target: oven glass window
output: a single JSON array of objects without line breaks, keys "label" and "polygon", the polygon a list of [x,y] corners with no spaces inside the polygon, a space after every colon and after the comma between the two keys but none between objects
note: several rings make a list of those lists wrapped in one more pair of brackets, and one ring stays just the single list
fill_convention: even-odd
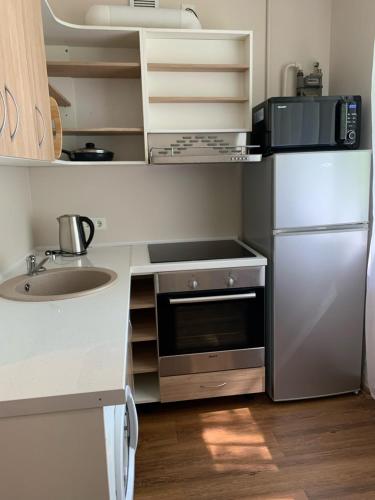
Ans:
[{"label": "oven glass window", "polygon": [[[251,289],[256,292],[254,298],[176,304],[170,304],[169,300],[172,296],[168,294],[159,295],[158,301],[159,335],[159,348],[161,356],[200,353],[214,351],[222,351],[260,347],[264,347],[264,293],[263,288]],[[231,291],[232,295],[248,293],[249,289],[243,290]],[[173,297],[188,298],[189,294],[174,294]],[[198,297],[207,297],[208,294],[200,293]],[[219,291],[216,295],[223,295],[223,291]],[[215,296],[211,291],[209,296]],[[197,293],[190,296],[197,297]]]}]

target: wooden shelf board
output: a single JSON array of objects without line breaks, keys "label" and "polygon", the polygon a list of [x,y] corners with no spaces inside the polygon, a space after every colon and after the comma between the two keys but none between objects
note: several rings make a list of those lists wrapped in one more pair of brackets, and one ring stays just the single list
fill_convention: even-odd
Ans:
[{"label": "wooden shelf board", "polygon": [[244,72],[249,69],[249,65],[235,64],[190,64],[168,63],[148,63],[147,67],[148,71],[154,71],[177,72]]},{"label": "wooden shelf board", "polygon": [[120,62],[95,62],[73,61],[47,61],[47,68],[48,76],[57,77],[95,78],[140,78],[140,63]]},{"label": "wooden shelf board", "polygon": [[132,340],[133,343],[151,341],[157,340],[156,323],[156,319],[153,313],[153,318],[151,317],[132,319],[132,325],[133,329]]},{"label": "wooden shelf board", "polygon": [[56,100],[57,104],[62,107],[69,107],[71,106],[71,102],[57,89],[53,85],[49,83],[49,95]]},{"label": "wooden shelf board", "polygon": [[158,372],[158,362],[156,350],[156,346],[154,342],[148,344],[137,344],[137,348],[133,345],[133,374],[152,373]]},{"label": "wooden shelf board", "polygon": [[63,135],[74,136],[104,136],[127,135],[139,135],[143,134],[143,128],[132,127],[134,128],[67,128],[63,129]]},{"label": "wooden shelf board", "polygon": [[144,404],[149,403],[160,402],[160,393],[158,377],[158,373],[149,373],[147,374],[141,374],[135,375],[134,379],[135,393],[135,400],[136,404]]},{"label": "wooden shelf board", "polygon": [[248,101],[248,99],[243,97],[208,97],[198,96],[184,97],[156,96],[152,96],[148,98],[150,103],[243,103]]},{"label": "wooden shelf board", "polygon": [[154,291],[153,280],[147,279],[137,279],[139,280],[132,279],[131,289],[130,306],[130,310],[143,309],[155,308],[155,298]]}]

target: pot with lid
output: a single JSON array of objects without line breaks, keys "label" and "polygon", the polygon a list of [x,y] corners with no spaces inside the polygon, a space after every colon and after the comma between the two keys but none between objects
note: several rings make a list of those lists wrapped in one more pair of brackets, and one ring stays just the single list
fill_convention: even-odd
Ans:
[{"label": "pot with lid", "polygon": [[73,151],[62,149],[62,152],[68,156],[71,161],[112,161],[114,156],[113,152],[108,150],[96,148],[94,143],[88,142],[90,143],[86,143],[85,147],[77,149]]}]

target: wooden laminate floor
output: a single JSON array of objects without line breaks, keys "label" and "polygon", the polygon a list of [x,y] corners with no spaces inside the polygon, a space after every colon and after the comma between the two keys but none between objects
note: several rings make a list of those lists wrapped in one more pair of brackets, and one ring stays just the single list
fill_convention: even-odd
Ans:
[{"label": "wooden laminate floor", "polygon": [[265,395],[250,397],[246,396],[162,405],[139,409],[140,417],[140,440],[137,454],[136,485],[135,500],[194,499],[202,500],[239,499],[275,500],[332,499],[348,500],[363,499],[375,499],[375,401],[365,394],[361,394],[301,402],[273,404]]}]

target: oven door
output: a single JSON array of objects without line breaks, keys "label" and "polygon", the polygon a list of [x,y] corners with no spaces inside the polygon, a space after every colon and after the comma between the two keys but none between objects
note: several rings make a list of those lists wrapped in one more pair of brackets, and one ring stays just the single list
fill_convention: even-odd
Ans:
[{"label": "oven door", "polygon": [[236,289],[177,293],[162,293],[157,296],[160,369],[161,376],[184,374],[264,366],[264,288],[260,287]]}]

